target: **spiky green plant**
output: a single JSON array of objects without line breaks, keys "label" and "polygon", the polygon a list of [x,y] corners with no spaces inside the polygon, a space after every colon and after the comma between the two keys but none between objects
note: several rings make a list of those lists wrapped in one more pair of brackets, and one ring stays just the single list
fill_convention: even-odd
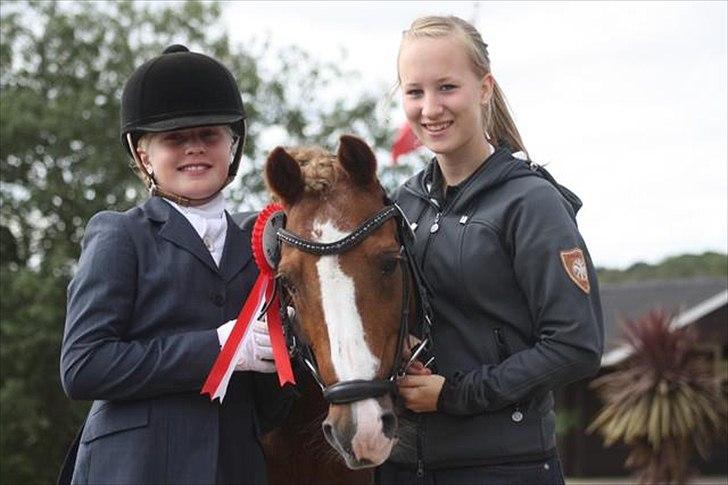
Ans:
[{"label": "spiky green plant", "polygon": [[624,465],[637,471],[640,483],[684,483],[690,475],[688,465],[693,449],[707,460],[711,440],[723,435],[726,418],[725,397],[721,395],[712,360],[700,351],[696,334],[690,327],[674,328],[672,316],[661,310],[652,310],[641,318],[624,322],[624,339],[634,352],[614,371],[594,380],[590,386],[596,388],[604,406],[587,431],[600,431],[606,447],[622,441],[632,449]]}]

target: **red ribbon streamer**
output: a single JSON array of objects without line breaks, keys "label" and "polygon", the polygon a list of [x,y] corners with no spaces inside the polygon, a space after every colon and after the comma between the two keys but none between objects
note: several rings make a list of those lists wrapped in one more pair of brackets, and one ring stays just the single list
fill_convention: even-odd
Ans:
[{"label": "red ribbon streamer", "polygon": [[266,310],[268,331],[270,335],[274,359],[281,387],[287,383],[296,384],[288,353],[280,316],[280,301],[275,289],[275,271],[267,263],[263,255],[263,234],[266,223],[271,216],[282,209],[278,204],[271,204],[262,211],[256,220],[253,232],[252,247],[255,261],[261,271],[248,297],[236,320],[232,330],[212,368],[201,390],[201,394],[209,394],[211,401],[218,397],[223,400],[228,382],[225,377],[231,373],[231,367],[235,365],[233,360],[248,330],[249,324],[258,316],[254,313],[261,307],[263,302],[270,302]]},{"label": "red ribbon streamer", "polygon": [[[273,300],[267,310],[267,321],[276,367],[278,374],[280,386],[282,387],[287,383],[295,384],[295,380],[292,369],[281,322],[280,313],[280,302],[278,294],[274,292],[274,283],[272,280],[265,293],[273,293]],[[266,295],[266,301],[270,301],[270,295]]]},{"label": "red ribbon streamer", "polygon": [[209,394],[212,400],[220,394],[218,388],[229,367],[233,365],[232,360],[241,342],[247,331],[249,325],[259,304],[267,278],[261,274],[256,280],[249,296],[239,314],[233,328],[211,370],[202,389],[201,394]]}]

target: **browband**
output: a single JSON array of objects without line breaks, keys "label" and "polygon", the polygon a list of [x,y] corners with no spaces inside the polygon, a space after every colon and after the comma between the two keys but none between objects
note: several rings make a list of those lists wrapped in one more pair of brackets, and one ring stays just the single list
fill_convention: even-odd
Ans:
[{"label": "browband", "polygon": [[277,236],[279,240],[300,250],[306,252],[316,255],[328,255],[341,253],[349,250],[358,244],[372,232],[389,219],[397,215],[398,211],[396,206],[391,205],[385,207],[361,224],[355,231],[343,238],[337,241],[329,243],[319,243],[303,239],[296,235],[282,228],[278,230]]}]

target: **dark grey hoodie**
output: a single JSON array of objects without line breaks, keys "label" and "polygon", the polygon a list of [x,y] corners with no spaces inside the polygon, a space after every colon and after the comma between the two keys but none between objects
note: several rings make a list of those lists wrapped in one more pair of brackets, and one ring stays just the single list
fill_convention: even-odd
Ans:
[{"label": "dark grey hoodie", "polygon": [[392,461],[431,468],[528,461],[551,456],[555,448],[555,422],[552,389],[597,372],[603,348],[603,321],[595,271],[574,219],[581,202],[575,195],[556,183],[544,169],[513,157],[504,147],[493,154],[445,200],[437,201],[431,186],[439,171],[434,162],[399,188],[394,197],[416,228],[415,254],[430,285],[435,316],[433,331],[436,372],[446,378],[435,413],[408,414],[403,421],[402,446],[392,454]]}]

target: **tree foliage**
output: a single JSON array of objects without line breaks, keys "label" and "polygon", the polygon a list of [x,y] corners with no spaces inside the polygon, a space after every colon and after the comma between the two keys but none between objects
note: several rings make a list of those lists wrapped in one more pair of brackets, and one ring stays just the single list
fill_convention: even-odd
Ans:
[{"label": "tree foliage", "polygon": [[[54,481],[65,451],[84,416],[87,404],[69,402],[60,389],[58,365],[65,310],[65,290],[77,259],[84,226],[92,215],[102,209],[125,210],[145,197],[143,187],[130,170],[119,137],[119,106],[122,84],[135,67],[173,43],[183,43],[192,50],[210,54],[229,66],[238,79],[248,114],[249,130],[241,172],[228,193],[240,208],[259,208],[265,198],[259,170],[270,147],[260,141],[267,130],[277,131],[287,145],[322,144],[333,149],[340,133],[355,133],[380,149],[389,144],[391,128],[385,114],[392,106],[382,106],[382,93],[361,92],[354,95],[327,95],[333,86],[346,87],[339,92],[356,92],[357,73],[344,72],[334,64],[320,62],[296,47],[272,52],[265,40],[251,39],[247,46],[233,45],[221,22],[222,8],[218,3],[44,2],[2,2],[0,20],[0,160],[3,169],[0,184],[0,249],[2,253],[0,292],[1,375],[0,380],[0,483],[33,483]],[[390,180],[399,182],[406,171],[400,168]]]},{"label": "tree foliage", "polygon": [[629,281],[640,281],[652,279],[669,279],[702,276],[708,276],[728,278],[728,255],[714,252],[706,252],[702,254],[685,254],[666,258],[658,264],[653,265],[641,262],[634,264],[625,270],[598,268],[599,283],[619,283]]}]

